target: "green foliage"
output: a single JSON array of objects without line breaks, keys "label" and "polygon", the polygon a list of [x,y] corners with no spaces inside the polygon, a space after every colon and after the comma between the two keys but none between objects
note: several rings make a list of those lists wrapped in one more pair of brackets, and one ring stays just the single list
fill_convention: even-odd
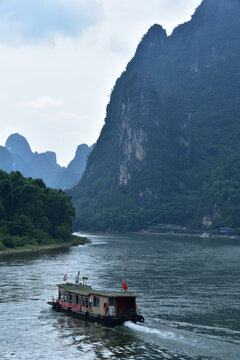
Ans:
[{"label": "green foliage", "polygon": [[5,247],[10,248],[14,248],[15,246],[15,244],[13,238],[10,236],[4,236],[2,240],[2,243]]},{"label": "green foliage", "polygon": [[56,190],[47,188],[41,179],[24,178],[20,172],[12,172],[10,175],[0,170],[0,249],[30,246],[58,243],[71,241],[72,223],[75,213],[71,203],[71,199],[67,194],[60,190]]},{"label": "green foliage", "polygon": [[[213,227],[224,226],[239,227],[239,173],[240,163],[235,159],[230,165],[226,165],[239,145],[240,131],[240,80],[239,61],[240,55],[239,38],[240,30],[239,13],[240,7],[235,0],[236,11],[222,11],[215,1],[203,1],[190,22],[179,26],[168,38],[160,26],[154,25],[143,38],[134,56],[114,87],[108,107],[105,123],[93,152],[89,156],[86,171],[80,183],[70,191],[76,208],[76,220],[74,224],[76,229],[97,230],[138,230],[159,223],[169,223],[202,227],[203,216],[212,219]],[[208,3],[211,2],[214,10],[209,12]]]},{"label": "green foliage", "polygon": [[211,218],[213,227],[225,226],[235,228],[236,232],[239,233],[240,215],[240,148],[231,156],[223,167],[216,168],[212,173],[209,181],[204,184],[202,198],[199,207],[199,211],[200,215],[206,214]]}]

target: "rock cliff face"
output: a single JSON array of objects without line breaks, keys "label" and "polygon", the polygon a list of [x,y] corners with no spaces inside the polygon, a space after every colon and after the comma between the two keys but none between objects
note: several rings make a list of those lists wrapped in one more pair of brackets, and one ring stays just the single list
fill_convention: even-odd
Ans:
[{"label": "rock cliff face", "polygon": [[79,146],[77,150],[74,158],[70,163],[67,168],[61,166],[57,164],[56,154],[54,152],[48,151],[44,153],[33,153],[26,139],[21,135],[17,134],[13,134],[8,137],[5,147],[0,147],[0,169],[9,172],[18,170],[26,177],[39,178],[43,179],[47,186],[57,188],[65,189],[70,188],[79,182],[85,169],[88,156],[92,149],[92,148],[84,144]]},{"label": "rock cliff face", "polygon": [[200,216],[196,210],[201,197],[201,189],[208,180],[211,172],[218,166],[222,166],[238,148],[240,135],[239,113],[240,95],[240,2],[236,0],[203,0],[190,21],[177,27],[169,38],[161,25],[153,25],[141,41],[134,56],[114,87],[108,107],[104,127],[88,162],[87,168],[80,184],[71,191],[78,213],[76,228],[95,229],[137,229],[164,222],[187,224],[193,223],[195,217]]}]

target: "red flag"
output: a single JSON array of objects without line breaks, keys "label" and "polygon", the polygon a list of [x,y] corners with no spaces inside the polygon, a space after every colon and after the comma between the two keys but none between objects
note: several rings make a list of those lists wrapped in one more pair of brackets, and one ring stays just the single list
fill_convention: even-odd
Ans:
[{"label": "red flag", "polygon": [[122,286],[124,291],[126,291],[128,288],[127,283],[126,285],[125,279],[123,279]]},{"label": "red flag", "polygon": [[63,277],[63,281],[67,281],[67,272]]}]

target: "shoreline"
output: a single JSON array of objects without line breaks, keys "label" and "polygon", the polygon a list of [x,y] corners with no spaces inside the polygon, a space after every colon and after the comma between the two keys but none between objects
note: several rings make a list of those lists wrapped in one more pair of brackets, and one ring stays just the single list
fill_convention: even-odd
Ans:
[{"label": "shoreline", "polygon": [[25,253],[34,252],[38,252],[51,250],[64,248],[73,247],[71,246],[85,245],[91,242],[91,240],[87,238],[74,235],[73,236],[73,240],[69,242],[65,243],[53,244],[39,246],[35,246],[24,248],[7,249],[3,250],[0,251],[0,255],[7,255]]},{"label": "shoreline", "polygon": [[128,232],[133,234],[152,235],[168,236],[183,237],[197,237],[203,239],[234,239],[239,240],[240,238],[240,236],[238,235],[231,235],[213,234],[209,233],[209,236],[203,236],[204,232],[200,233],[182,233],[164,232],[153,232],[147,231],[143,230],[145,231],[133,232]]},{"label": "shoreline", "polygon": [[114,235],[123,234],[148,235],[170,236],[177,237],[196,237],[204,239],[214,239],[218,238],[223,239],[235,239],[240,240],[240,235],[228,235],[222,234],[208,233],[206,232],[210,236],[203,236],[205,232],[204,233],[204,231],[197,233],[192,233],[184,232],[186,233],[168,232],[154,232],[146,230],[141,230],[139,231],[115,232],[108,231],[104,232],[103,231],[87,232],[83,232],[87,234],[87,233],[97,235]]},{"label": "shoreline", "polygon": [[[154,232],[146,230],[141,230],[139,231],[116,232],[99,232],[92,232],[94,233],[89,232],[89,234],[100,235],[111,235],[126,234],[145,235],[162,236],[183,237],[190,237],[204,239],[225,239],[236,240],[240,240],[240,235],[231,235],[221,234],[203,232],[195,233],[191,233],[185,232],[187,233],[167,232]],[[205,233],[209,234],[204,236]]]}]

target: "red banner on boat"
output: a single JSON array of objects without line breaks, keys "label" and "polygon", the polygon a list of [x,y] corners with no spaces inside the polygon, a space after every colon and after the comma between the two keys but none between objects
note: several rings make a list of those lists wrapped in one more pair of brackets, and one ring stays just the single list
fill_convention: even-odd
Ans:
[{"label": "red banner on boat", "polygon": [[63,277],[63,281],[67,281],[67,272]]},{"label": "red banner on boat", "polygon": [[122,286],[124,291],[126,291],[128,288],[127,283],[126,285],[125,279],[123,279]]}]

